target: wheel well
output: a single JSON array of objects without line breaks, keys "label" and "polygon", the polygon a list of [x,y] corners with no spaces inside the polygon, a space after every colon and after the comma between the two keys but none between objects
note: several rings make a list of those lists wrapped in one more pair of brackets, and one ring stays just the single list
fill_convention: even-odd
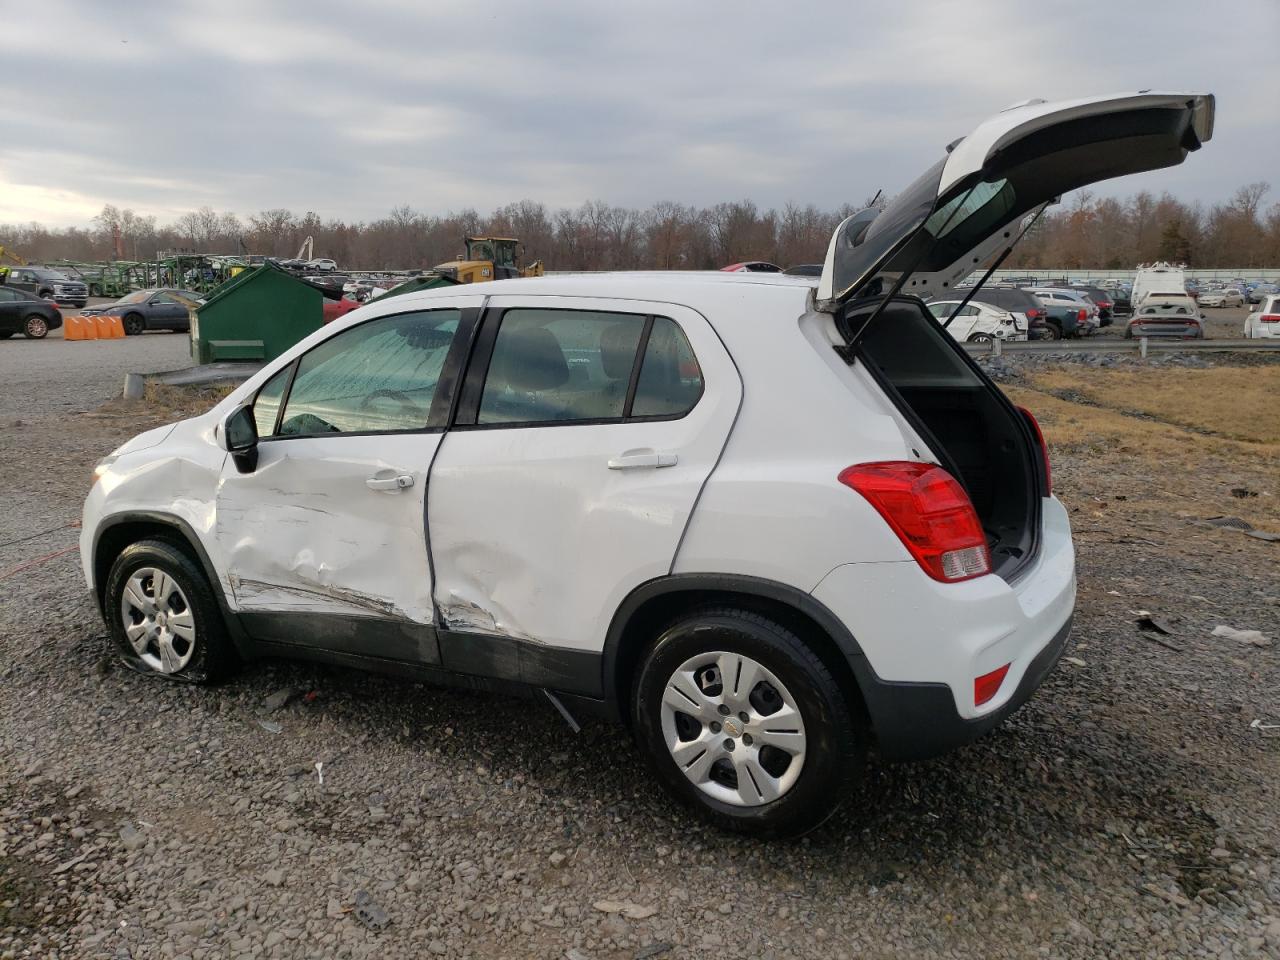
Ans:
[{"label": "wheel well", "polygon": [[153,520],[140,520],[119,523],[104,530],[97,541],[94,558],[94,587],[99,606],[103,603],[106,581],[112,565],[118,556],[131,544],[148,539],[157,539],[167,541],[190,556],[192,560],[203,568],[200,557],[182,530],[176,526]]},{"label": "wheel well", "polygon": [[855,675],[844,652],[831,633],[810,615],[784,600],[745,591],[691,588],[659,594],[646,600],[629,616],[619,635],[608,694],[612,694],[623,722],[629,725],[631,689],[636,670],[645,651],[666,625],[697,608],[712,605],[732,606],[769,618],[795,633],[815,652],[838,682],[856,718],[869,728],[869,715]]}]

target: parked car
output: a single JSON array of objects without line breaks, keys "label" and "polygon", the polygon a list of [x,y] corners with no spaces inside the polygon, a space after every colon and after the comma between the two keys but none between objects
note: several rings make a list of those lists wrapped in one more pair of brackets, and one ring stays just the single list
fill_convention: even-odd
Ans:
[{"label": "parked car", "polygon": [[780,273],[782,272],[782,268],[772,263],[761,261],[748,261],[728,265],[719,269],[724,272]]},{"label": "parked car", "polygon": [[1197,301],[1201,307],[1222,307],[1243,306],[1246,301],[1245,295],[1237,288],[1229,287],[1201,293]]},{"label": "parked car", "polygon": [[60,272],[44,267],[28,267],[11,267],[5,285],[34,294],[40,298],[77,307],[83,307],[88,300],[88,287],[84,282],[69,278]]},{"label": "parked car", "polygon": [[961,307],[961,300],[930,301],[927,307],[952,338],[961,342],[989,343],[996,339],[1011,341],[1027,339],[1027,321],[1006,310],[980,302],[975,299]]},{"label": "parked car", "polygon": [[1044,322],[1046,315],[1043,304],[1032,294],[1024,290],[1004,285],[984,286],[974,295],[973,300],[990,305],[1014,315],[1020,329],[1026,330],[1032,339],[1040,338],[1031,334],[1045,331]]},{"label": "parked car", "polygon": [[18,333],[22,333],[29,339],[42,339],[52,330],[63,326],[63,317],[56,304],[25,290],[12,288],[6,285],[0,285],[0,339],[7,339]]},{"label": "parked car", "polygon": [[172,288],[135,291],[106,306],[91,308],[82,311],[83,316],[102,315],[120,316],[125,333],[129,335],[139,335],[149,330],[189,331],[190,327],[189,310],[192,305],[203,302],[203,296],[195,292]]},{"label": "parked car", "polygon": [[884,759],[931,756],[981,735],[1023,704],[1057,662],[1069,633],[1076,593],[1069,515],[1052,493],[1047,450],[1032,414],[1015,407],[923,306],[997,251],[1031,214],[1063,193],[1114,173],[1175,165],[1212,135],[1213,98],[1183,94],[1145,94],[1008,108],[980,126],[884,208],[859,212],[837,226],[817,288],[803,278],[678,273],[556,275],[422,291],[364,306],[310,335],[235,389],[208,413],[139,435],[102,461],[83,509],[82,568],[124,662],[147,674],[204,683],[256,654],[294,655],[466,685],[530,691],[563,707],[626,718],[657,780],[717,825],[763,836],[805,832],[832,815],[873,742]]},{"label": "parked car", "polygon": [[1114,306],[1113,296],[1107,291],[1099,287],[1087,284],[1073,283],[1071,289],[1083,293],[1097,308],[1098,312],[1097,317],[1100,327],[1106,327],[1111,325]]},{"label": "parked car", "polygon": [[306,271],[314,273],[329,273],[336,272],[338,268],[337,264],[333,259],[325,258],[319,258],[304,262],[304,267]]},{"label": "parked car", "polygon": [[1280,285],[1266,282],[1261,282],[1255,286],[1250,290],[1247,298],[1249,303],[1253,304],[1260,303],[1268,297],[1276,294],[1280,294]]},{"label": "parked car", "polygon": [[1044,305],[1045,316],[1044,321],[1046,335],[1042,334],[1038,339],[1069,339],[1086,337],[1092,334],[1095,328],[1088,309],[1081,305],[1073,303],[1045,300]]},{"label": "parked car", "polygon": [[[1081,337],[1090,335],[1098,326],[1099,308],[1084,292],[1063,287],[1035,287],[1029,289],[1048,309],[1054,307],[1064,307],[1076,312],[1074,336]],[[1078,315],[1082,310],[1085,315],[1082,320]],[[1061,319],[1063,315],[1059,313],[1054,315]],[[1069,335],[1064,327],[1064,335]]]},{"label": "parked car", "polygon": [[1251,306],[1244,327],[1243,336],[1248,339],[1280,339],[1280,292],[1269,294],[1258,306]]},{"label": "parked car", "polygon": [[1187,339],[1203,339],[1204,334],[1201,315],[1195,302],[1188,297],[1164,297],[1148,296],[1136,310],[1126,327],[1125,338],[1130,339],[1137,337],[1171,337]]}]

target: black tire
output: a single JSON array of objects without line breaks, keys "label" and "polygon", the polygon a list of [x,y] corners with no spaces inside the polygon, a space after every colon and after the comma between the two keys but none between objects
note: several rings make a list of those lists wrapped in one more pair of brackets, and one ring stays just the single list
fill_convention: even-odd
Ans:
[{"label": "black tire", "polygon": [[[104,609],[112,643],[117,653],[126,665],[139,672],[163,678],[198,684],[208,684],[223,678],[235,668],[238,658],[212,589],[203,571],[184,548],[169,540],[151,539],[131,544],[113,562],[106,583]],[[181,669],[169,674],[151,665],[135,652],[126,635],[122,607],[123,594],[131,576],[142,567],[157,569],[174,580],[185,597],[194,619],[195,639],[190,661]]]},{"label": "black tire", "polygon": [[0,331],[0,340],[8,339],[15,334],[12,332],[4,332]]},{"label": "black tire", "polygon": [[1061,327],[1057,322],[1051,321],[1046,322],[1047,335],[1047,339],[1054,341],[1063,340],[1063,335]]},{"label": "black tire", "polygon": [[968,339],[968,342],[972,343],[989,344],[995,339],[992,335],[984,333],[979,333],[971,335]]},{"label": "black tire", "polygon": [[[633,683],[631,702],[632,729],[653,771],[667,792],[719,828],[760,837],[793,837],[815,829],[834,813],[854,782],[862,776],[866,753],[866,733],[856,725],[845,692],[821,659],[792,631],[765,617],[733,607],[709,606],[683,615],[661,633],[644,656]],[[668,749],[662,728],[661,713],[663,694],[673,673],[690,658],[709,651],[725,651],[749,656],[775,675],[790,693],[801,715],[807,742],[799,777],[778,799],[756,806],[737,806],[708,795],[685,776]]]},{"label": "black tire", "polygon": [[73,301],[71,305],[77,309],[83,309],[86,305],[88,301],[82,300],[78,301]]},{"label": "black tire", "polygon": [[123,321],[123,325],[126,335],[133,336],[140,335],[144,333],[146,329],[146,324],[144,319],[140,314],[132,313],[126,316]]},{"label": "black tire", "polygon": [[50,328],[50,324],[47,318],[38,314],[32,314],[25,318],[23,322],[23,331],[25,336],[29,339],[43,339],[48,335]]}]

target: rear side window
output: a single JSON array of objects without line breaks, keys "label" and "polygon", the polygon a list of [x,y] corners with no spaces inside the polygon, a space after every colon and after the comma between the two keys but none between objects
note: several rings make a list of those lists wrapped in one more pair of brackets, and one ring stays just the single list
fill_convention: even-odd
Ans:
[{"label": "rear side window", "polygon": [[634,364],[646,319],[643,315],[580,311],[530,310],[508,310],[502,317],[489,366],[478,415],[480,424],[555,422],[622,418]]},{"label": "rear side window", "polygon": [[702,394],[703,382],[700,368],[684,333],[671,319],[659,317],[654,319],[637,383],[631,415],[637,417],[682,415],[692,409]]},{"label": "rear side window", "polygon": [[439,377],[460,320],[460,310],[440,310],[385,317],[352,327],[324,342],[301,357],[287,397],[279,431],[280,436],[327,435],[337,433],[400,432],[426,429]]},{"label": "rear side window", "polygon": [[670,318],[621,313],[568,310],[510,309],[501,317],[475,420],[480,425],[549,424],[583,422],[619,422],[632,417],[676,417],[688,412],[702,394],[702,373],[684,332]]}]

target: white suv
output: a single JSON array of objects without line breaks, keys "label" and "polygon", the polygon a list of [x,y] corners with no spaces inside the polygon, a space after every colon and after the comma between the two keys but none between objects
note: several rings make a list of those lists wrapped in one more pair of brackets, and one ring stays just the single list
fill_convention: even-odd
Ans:
[{"label": "white suv", "polygon": [[981,736],[1025,701],[1058,659],[1069,632],[1075,597],[1074,555],[1066,510],[1052,495],[1045,446],[1032,416],[1014,408],[932,317],[921,298],[946,294],[979,262],[1007,249],[1020,227],[1060,193],[1108,175],[1175,164],[1211,135],[1211,96],[1150,94],[1014,107],[987,121],[880,213],[865,211],[839,225],[819,280],[747,273],[602,274],[507,280],[409,295],[358,309],[305,339],[204,415],[140,435],[104,459],[83,511],[83,568],[122,657],[139,670],[202,683],[259,654],[296,656],[502,690],[543,691],[566,711],[598,710],[628,723],[666,789],[724,827],[773,836],[811,829],[833,812],[872,743],[886,759],[926,757]]}]

